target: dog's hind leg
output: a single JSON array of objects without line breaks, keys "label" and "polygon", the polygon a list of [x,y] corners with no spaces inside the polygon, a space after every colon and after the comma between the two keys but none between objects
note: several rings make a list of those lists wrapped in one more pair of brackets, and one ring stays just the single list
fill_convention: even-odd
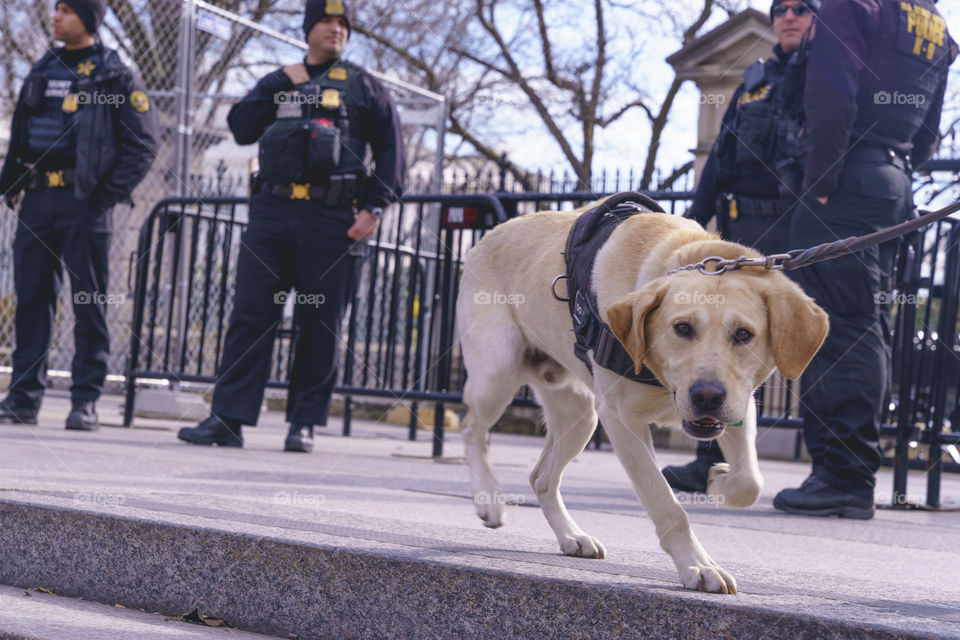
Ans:
[{"label": "dog's hind leg", "polygon": [[717,440],[726,462],[713,465],[709,471],[707,494],[721,499],[723,505],[736,508],[742,508],[754,504],[760,496],[763,486],[757,458],[756,445],[757,428],[756,423],[756,403],[751,396],[742,426],[727,426]]},{"label": "dog's hind leg", "polygon": [[466,460],[470,472],[474,503],[477,514],[487,527],[496,528],[503,524],[505,516],[505,500],[489,463],[487,438],[489,430],[496,422],[510,403],[519,387],[519,355],[514,362],[494,362],[497,352],[504,354],[509,353],[502,349],[491,349],[485,356],[478,354],[472,358],[468,357],[469,348],[465,344],[464,353],[468,374],[464,389],[464,401],[468,408],[461,430]]},{"label": "dog's hind leg", "polygon": [[581,530],[568,513],[560,494],[560,485],[564,469],[584,448],[591,438],[597,423],[597,416],[594,406],[594,395],[578,381],[561,389],[536,382],[532,384],[543,408],[547,424],[547,435],[542,454],[531,474],[530,481],[545,516],[556,535],[562,552],[567,555],[602,559],[605,555],[605,549],[599,541]]}]

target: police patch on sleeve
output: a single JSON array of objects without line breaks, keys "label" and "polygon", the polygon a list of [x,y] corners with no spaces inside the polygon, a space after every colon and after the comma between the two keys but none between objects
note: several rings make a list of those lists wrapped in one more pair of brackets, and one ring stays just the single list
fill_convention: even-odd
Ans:
[{"label": "police patch on sleeve", "polygon": [[344,15],[344,8],[342,0],[327,0],[325,13],[329,16],[340,16]]},{"label": "police patch on sleeve", "polygon": [[148,98],[145,92],[138,90],[136,90],[131,93],[130,100],[131,104],[137,112],[142,113],[148,111],[150,105]]},{"label": "police patch on sleeve", "polygon": [[78,95],[74,93],[70,93],[63,98],[61,108],[63,112],[68,114],[76,112],[78,109],[79,104]]},{"label": "police patch on sleeve", "polygon": [[347,72],[346,68],[342,67],[333,67],[329,72],[328,76],[331,80],[335,80],[342,81],[347,79]]},{"label": "police patch on sleeve", "polygon": [[946,26],[944,19],[936,13],[908,1],[900,1],[899,6],[900,10],[897,48],[902,52],[918,56],[928,61],[933,61],[936,55],[943,52],[945,46]]}]

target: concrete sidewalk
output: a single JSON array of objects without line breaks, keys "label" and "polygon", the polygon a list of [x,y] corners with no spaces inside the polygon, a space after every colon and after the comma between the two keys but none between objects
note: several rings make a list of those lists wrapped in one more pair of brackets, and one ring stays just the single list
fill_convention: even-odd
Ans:
[{"label": "concrete sidewalk", "polygon": [[[475,516],[458,436],[450,433],[444,460],[431,460],[427,433],[417,442],[406,441],[406,428],[354,420],[352,438],[339,437],[339,421],[319,431],[313,455],[283,453],[283,414],[267,411],[256,429],[245,429],[246,448],[238,450],[188,446],[176,440],[174,423],[141,419],[133,430],[106,426],[96,433],[67,432],[62,428],[69,402],[54,392],[45,403],[39,427],[0,425],[0,583],[24,588],[43,587],[56,594],[175,615],[198,609],[252,632],[300,638],[718,638],[960,638],[960,512],[879,510],[872,522],[788,516],[771,508],[772,498],[781,488],[798,485],[809,471],[806,464],[760,460],[767,486],[759,503],[746,510],[725,509],[691,494],[680,494],[699,538],[712,557],[738,579],[739,596],[722,596],[681,590],[672,562],[662,550],[612,450],[584,451],[567,470],[562,491],[577,523],[606,544],[607,561],[563,557],[526,480],[541,448],[539,438],[493,433],[490,453],[505,492],[515,500],[503,529],[486,530]],[[119,397],[106,397],[99,403],[102,423],[120,425]],[[960,479],[947,474],[943,486],[944,501],[958,502]],[[910,475],[911,498],[921,503],[926,482],[920,473]],[[891,472],[881,471],[877,500],[890,502]],[[661,464],[684,462],[689,453],[662,451]],[[10,601],[0,598],[0,614]]]}]

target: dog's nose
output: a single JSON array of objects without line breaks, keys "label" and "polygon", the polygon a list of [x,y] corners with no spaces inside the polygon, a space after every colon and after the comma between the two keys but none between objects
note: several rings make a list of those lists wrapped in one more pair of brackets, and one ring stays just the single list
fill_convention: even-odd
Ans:
[{"label": "dog's nose", "polygon": [[725,400],[725,389],[723,385],[716,381],[710,381],[698,380],[691,385],[690,389],[690,393],[692,404],[699,412],[710,413],[714,412],[722,406]]}]

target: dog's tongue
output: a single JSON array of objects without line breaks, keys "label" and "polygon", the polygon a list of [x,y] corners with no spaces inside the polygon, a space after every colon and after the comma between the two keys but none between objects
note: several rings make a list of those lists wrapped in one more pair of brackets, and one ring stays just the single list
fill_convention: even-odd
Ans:
[{"label": "dog's tongue", "polygon": [[718,424],[718,420],[709,417],[696,421],[696,424],[706,426],[714,426]]}]

